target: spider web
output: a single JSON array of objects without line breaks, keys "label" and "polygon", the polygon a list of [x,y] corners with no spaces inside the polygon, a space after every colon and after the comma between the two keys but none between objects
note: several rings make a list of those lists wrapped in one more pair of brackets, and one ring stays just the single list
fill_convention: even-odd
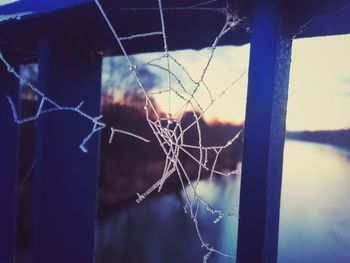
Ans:
[{"label": "spider web", "polygon": [[[210,181],[216,175],[228,176],[238,174],[237,170],[225,172],[216,169],[216,165],[223,150],[229,148],[239,139],[243,129],[233,135],[227,142],[222,145],[209,146],[204,144],[200,122],[204,117],[205,113],[239,81],[247,73],[244,72],[227,86],[222,88],[218,94],[214,94],[205,81],[206,74],[211,64],[220,39],[243,22],[228,6],[221,8],[210,8],[206,5],[219,1],[213,0],[182,8],[189,10],[212,10],[221,12],[226,18],[224,25],[209,49],[209,55],[199,77],[195,78],[177,58],[169,51],[165,24],[164,9],[161,0],[158,0],[158,8],[161,27],[159,31],[144,33],[121,37],[118,33],[117,29],[111,22],[99,0],[93,0],[114,37],[117,45],[121,50],[131,73],[136,81],[139,89],[144,96],[144,109],[147,122],[154,135],[154,139],[162,150],[164,155],[164,168],[159,180],[143,193],[137,193],[136,203],[140,203],[155,191],[160,192],[167,180],[171,177],[177,177],[182,187],[185,198],[184,210],[191,218],[195,227],[198,238],[202,247],[207,251],[203,257],[203,262],[207,262],[211,254],[215,253],[227,257],[235,256],[218,250],[206,240],[200,230],[199,222],[197,216],[201,206],[214,216],[213,223],[215,224],[225,217],[237,216],[237,212],[233,209],[229,211],[222,211],[211,206],[197,191],[200,180],[208,173]],[[91,131],[83,138],[79,147],[83,152],[88,153],[87,142],[96,134],[107,126],[102,120],[102,116],[91,116],[82,110],[84,101],[74,106],[61,105],[38,89],[18,73],[7,61],[0,51],[0,59],[6,67],[8,72],[12,74],[33,91],[40,101],[37,113],[33,116],[20,119],[11,97],[7,97],[13,113],[14,121],[19,124],[37,120],[41,115],[57,111],[71,111],[90,121],[92,126]],[[133,64],[124,46],[124,41],[139,39],[161,35],[164,50],[162,54],[140,65]],[[146,67],[152,67],[167,74],[167,88],[156,91],[150,91],[145,88],[140,77],[140,71]],[[112,142],[117,133],[133,137],[141,142],[147,143],[151,142],[151,138],[145,138],[132,132],[110,127],[109,144]],[[167,115],[157,111],[153,98],[157,96],[167,97]],[[196,165],[196,179],[192,182],[188,169],[183,163],[184,156],[193,160]],[[197,145],[186,143],[185,136],[192,129],[196,130],[198,141]],[[186,112],[191,112],[194,120],[189,123],[182,122]],[[200,100],[206,94],[204,102]],[[174,101],[182,101],[175,105]]]}]

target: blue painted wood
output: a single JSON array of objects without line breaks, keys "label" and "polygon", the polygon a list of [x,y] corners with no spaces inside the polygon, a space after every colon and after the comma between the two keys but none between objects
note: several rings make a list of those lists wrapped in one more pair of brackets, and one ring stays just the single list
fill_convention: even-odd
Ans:
[{"label": "blue painted wood", "polygon": [[241,263],[270,262],[277,262],[278,234],[281,185],[286,111],[290,62],[292,38],[285,30],[277,2],[273,0],[257,0],[254,10],[252,26],[248,89],[245,128],[240,203],[240,210],[237,255],[237,261]]},{"label": "blue painted wood", "polygon": [[19,127],[13,120],[11,108],[5,96],[11,96],[18,107],[19,80],[9,73],[1,64],[0,69],[0,209],[1,213],[0,220],[0,262],[12,263],[15,260],[16,212],[17,173],[18,169],[17,163],[18,159],[19,139]]},{"label": "blue painted wood", "polygon": [[7,16],[11,20],[11,16],[16,19],[18,19],[21,17],[37,15],[44,13],[56,11],[65,8],[67,8],[86,3],[94,1],[91,0],[7,0],[2,5],[0,0],[0,21]]},{"label": "blue painted wood", "polygon": [[[87,145],[89,153],[83,153],[79,147],[80,142],[90,131],[92,127],[91,123],[76,113],[59,111],[42,116],[38,122],[36,173],[34,179],[33,248],[32,263],[75,263],[79,262],[90,263],[94,262],[94,243],[96,204],[96,195],[99,160],[99,139],[97,134]],[[100,112],[101,60],[83,52],[83,43],[80,47],[77,43],[65,43],[63,39],[46,38],[41,40],[39,55],[39,88],[61,105],[74,106],[85,100],[82,110],[90,114],[98,116]]]}]

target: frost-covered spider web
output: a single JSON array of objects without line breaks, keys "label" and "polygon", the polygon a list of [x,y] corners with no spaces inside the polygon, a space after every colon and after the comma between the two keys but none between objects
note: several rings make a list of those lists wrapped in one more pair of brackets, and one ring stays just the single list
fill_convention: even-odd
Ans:
[{"label": "frost-covered spider web", "polygon": [[[215,98],[205,81],[205,76],[214,56],[217,45],[223,36],[237,26],[240,20],[229,8],[222,10],[226,16],[226,22],[212,44],[207,61],[198,79],[194,78],[184,66],[173,56],[169,52],[168,48],[164,14],[161,0],[158,0],[159,11],[161,26],[161,31],[135,35],[128,37],[119,37],[117,30],[112,24],[99,1],[94,0],[122,51],[130,69],[145,97],[145,109],[147,121],[162,149],[165,157],[164,169],[160,179],[145,192],[138,195],[136,202],[140,203],[150,194],[154,191],[160,192],[167,179],[172,176],[177,176],[185,194],[186,203],[184,207],[185,212],[189,214],[195,226],[197,234],[202,246],[207,252],[202,259],[205,263],[213,252],[230,258],[234,256],[218,250],[205,240],[200,230],[197,216],[199,208],[202,205],[215,216],[213,223],[218,223],[223,217],[235,215],[234,211],[224,212],[214,208],[197,193],[197,187],[204,171],[209,171],[211,180],[214,174],[229,176],[238,172],[232,171],[224,173],[215,169],[217,161],[222,151],[232,145],[239,137],[241,130],[223,145],[215,146],[207,146],[203,144],[201,127],[199,122],[210,107],[232,87],[239,78],[226,87]],[[148,37],[161,33],[164,46],[164,54],[151,60],[140,66],[132,64],[125,49],[122,41],[140,37]],[[167,88],[156,92],[148,93],[144,87],[138,75],[138,69],[147,66],[155,67],[167,73]],[[168,98],[168,112],[166,116],[160,116],[153,104],[150,95],[161,95],[165,93]],[[197,164],[197,179],[193,182],[190,178],[180,156],[181,153],[193,159]],[[197,130],[198,144],[192,145],[185,143],[184,136],[193,126]],[[184,127],[182,120],[184,115],[187,110],[193,113],[194,121]],[[204,89],[207,93],[208,99],[206,104],[202,104],[196,97],[197,92]],[[176,111],[172,106],[172,97],[178,97],[182,102]],[[180,70],[189,84],[185,85],[183,80],[174,69]],[[208,162],[208,152],[213,152],[215,156],[213,163]],[[112,140],[115,131],[112,127],[110,140]],[[189,150],[194,150],[198,152],[196,157]],[[151,113],[156,116],[155,120],[150,117]]]},{"label": "frost-covered spider web", "polygon": [[[213,207],[197,191],[200,180],[207,176],[211,180],[215,175],[228,176],[237,174],[236,170],[222,171],[217,168],[217,164],[222,152],[230,147],[240,138],[241,130],[237,133],[233,133],[231,138],[221,145],[206,145],[203,139],[203,133],[200,123],[210,108],[228,92],[245,73],[235,78],[224,87],[215,87],[215,91],[206,83],[205,78],[213,60],[218,44],[223,36],[238,26],[242,21],[227,5],[215,9],[223,14],[226,18],[225,22],[208,50],[208,56],[205,63],[198,76],[193,76],[180,60],[169,51],[166,27],[166,18],[163,11],[162,1],[158,0],[159,30],[154,32],[144,33],[121,37],[99,1],[95,0],[96,5],[115,39],[117,45],[121,50],[130,71],[137,83],[138,90],[143,94],[145,117],[149,126],[153,133],[153,138],[145,138],[139,135],[134,131],[128,131],[110,127],[110,133],[109,142],[111,143],[117,134],[123,134],[145,143],[157,142],[164,155],[164,163],[163,172],[159,176],[159,180],[143,193],[137,193],[136,203],[140,203],[155,191],[160,192],[167,181],[170,177],[177,177],[184,191],[185,201],[184,211],[191,217],[201,245],[206,251],[203,257],[205,263],[213,252],[226,257],[235,257],[224,251],[218,251],[202,234],[197,216],[200,207],[204,207],[207,211],[213,215],[213,223],[215,224],[225,217],[237,216],[237,210],[222,211]],[[88,152],[87,144],[92,137],[107,126],[102,120],[102,116],[92,116],[82,110],[84,101],[74,106],[59,105],[54,99],[47,96],[24,78],[11,66],[0,51],[0,59],[6,66],[7,70],[33,91],[40,101],[37,113],[33,116],[21,119],[18,115],[12,99],[8,96],[8,100],[13,112],[14,120],[19,124],[37,120],[41,115],[56,111],[71,111],[90,121],[92,126],[91,130],[82,140],[80,148],[84,153]],[[159,35],[164,47],[164,52],[142,64],[136,65],[126,51],[125,43],[130,40],[140,39]],[[167,86],[156,91],[146,89],[140,77],[140,70],[150,66],[167,75]],[[190,177],[188,168],[184,163],[183,158],[191,158],[195,165],[196,175],[195,181]],[[167,114],[158,111],[154,101],[157,96],[167,101]],[[197,144],[187,143],[186,135],[195,129]],[[218,0],[214,0],[183,8],[193,10],[204,7]],[[193,115],[192,121],[187,122],[182,121],[189,111]]]}]

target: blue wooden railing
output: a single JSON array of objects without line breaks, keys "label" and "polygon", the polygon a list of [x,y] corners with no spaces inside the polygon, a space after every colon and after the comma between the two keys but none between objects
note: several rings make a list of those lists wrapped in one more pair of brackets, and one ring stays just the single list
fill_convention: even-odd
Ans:
[{"label": "blue wooden railing", "polygon": [[[251,46],[244,146],[238,241],[237,262],[243,263],[266,262],[277,262],[277,255],[282,165],[289,72],[293,34],[291,27],[294,23],[286,22],[285,15],[282,11],[282,1],[272,0],[245,1],[252,5],[250,42]],[[33,231],[32,263],[94,263],[95,240],[96,191],[98,178],[99,143],[96,135],[89,143],[89,154],[82,154],[76,144],[91,127],[84,120],[73,114],[53,113],[48,117],[42,116],[37,124],[36,157],[36,172],[34,176]],[[73,105],[83,100],[86,111],[95,116],[100,112],[101,69],[101,56],[87,51],[82,47],[88,43],[77,34],[76,39],[68,41],[43,31],[38,39],[39,88],[49,96],[67,105]],[[15,263],[15,241],[18,144],[18,127],[13,121],[10,108],[5,100],[6,94],[18,99],[19,80],[7,72],[6,67],[0,66],[0,259],[0,263]],[[342,25],[333,31],[324,32],[317,26],[314,34],[335,34],[350,31],[349,27]],[[337,26],[337,21],[333,18],[328,20]],[[11,48],[4,52],[11,57]],[[19,67],[21,63],[14,60],[15,67]],[[34,1],[22,1],[29,5]],[[296,5],[303,6],[299,1],[295,1]],[[340,21],[347,20],[342,15]],[[338,1],[343,4],[350,1]]]}]

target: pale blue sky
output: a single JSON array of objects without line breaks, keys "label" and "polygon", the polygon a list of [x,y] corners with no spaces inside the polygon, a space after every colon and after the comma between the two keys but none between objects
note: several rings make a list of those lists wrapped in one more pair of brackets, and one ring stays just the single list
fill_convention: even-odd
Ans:
[{"label": "pale blue sky", "polygon": [[0,0],[0,5],[8,4],[19,1],[20,0]]}]

